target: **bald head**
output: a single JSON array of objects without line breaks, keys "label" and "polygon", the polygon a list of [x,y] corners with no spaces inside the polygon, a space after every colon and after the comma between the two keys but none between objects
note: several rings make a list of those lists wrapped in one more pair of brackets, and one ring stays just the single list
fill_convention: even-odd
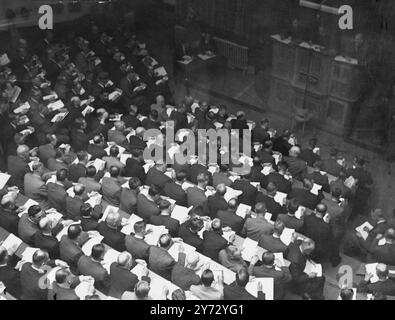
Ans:
[{"label": "bald head", "polygon": [[238,202],[237,199],[233,198],[229,200],[228,204],[228,208],[232,211],[236,211],[238,206]]},{"label": "bald head", "polygon": [[51,222],[52,222],[48,217],[44,217],[39,221],[38,225],[41,231],[42,230],[43,232],[47,232],[51,230]]},{"label": "bald head", "polygon": [[216,188],[216,191],[217,195],[222,196],[224,196],[226,193],[227,189],[225,184],[218,184]]},{"label": "bald head", "polygon": [[137,130],[135,131],[137,136],[142,137],[143,137],[143,136],[145,132],[145,128],[143,127],[139,127],[135,129]]},{"label": "bald head", "polygon": [[222,223],[220,219],[217,218],[213,220],[211,224],[212,229],[215,231],[220,231],[222,228]]},{"label": "bald head", "polygon": [[125,123],[122,121],[119,121],[115,122],[114,126],[117,131],[123,131],[125,128]]},{"label": "bald head", "polygon": [[264,216],[266,212],[266,207],[265,203],[261,202],[257,202],[259,203],[256,203],[255,208],[255,213],[260,216]]},{"label": "bald head", "polygon": [[75,195],[80,196],[84,193],[85,189],[85,186],[81,184],[76,184],[73,189],[75,194]]},{"label": "bald head", "polygon": [[49,256],[47,252],[43,250],[37,250],[33,255],[33,260],[32,258],[33,265],[37,267],[41,267],[43,265],[49,260]]},{"label": "bald head", "polygon": [[316,212],[321,216],[324,216],[326,214],[327,210],[327,206],[325,204],[321,203],[319,204],[318,204],[316,208]]},{"label": "bald head", "polygon": [[27,145],[21,145],[17,147],[17,155],[23,155],[29,152],[30,149],[29,148]]},{"label": "bald head", "polygon": [[296,158],[299,157],[299,156],[301,152],[300,148],[297,146],[293,146],[289,151],[289,156],[292,157]]},{"label": "bald head", "polygon": [[199,254],[195,251],[190,253],[189,253],[187,257],[187,267],[191,269],[193,269],[198,265],[199,261]]},{"label": "bald head", "polygon": [[162,235],[159,239],[159,246],[166,249],[170,247],[172,243],[172,238],[169,234],[166,234]]}]

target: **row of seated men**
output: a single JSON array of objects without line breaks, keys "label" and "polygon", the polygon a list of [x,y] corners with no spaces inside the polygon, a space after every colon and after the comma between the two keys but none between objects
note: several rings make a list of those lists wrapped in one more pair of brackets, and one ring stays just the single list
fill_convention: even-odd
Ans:
[{"label": "row of seated men", "polygon": [[[47,247],[55,259],[62,258],[61,241],[73,243],[72,248],[78,250],[82,243],[72,241],[80,236],[82,229],[86,220],[104,236],[104,242],[119,251],[129,251],[135,259],[147,260],[149,268],[169,280],[176,264],[166,254],[173,236],[196,248],[200,252],[236,271],[239,279],[235,290],[242,290],[249,270],[236,247],[222,237],[223,227],[232,229],[242,236],[258,241],[261,247],[273,252],[284,252],[291,263],[289,269],[291,277],[287,276],[287,269],[278,271],[269,252],[261,258],[263,265],[252,259],[249,268],[256,262],[263,273],[280,273],[275,284],[275,296],[283,299],[286,285],[305,297],[322,298],[324,278],[313,274],[306,275],[303,270],[308,256],[319,262],[329,259],[336,266],[339,262],[339,245],[346,232],[348,200],[365,191],[371,180],[361,160],[356,161],[355,168],[346,171],[337,161],[335,152],[322,163],[316,152],[314,142],[302,152],[287,132],[278,137],[271,138],[268,121],[264,119],[253,130],[253,141],[261,144],[260,149],[253,154],[253,164],[250,170],[236,179],[230,179],[231,167],[220,164],[219,172],[211,174],[206,166],[200,163],[191,163],[181,166],[173,165],[175,178],[165,175],[166,166],[160,161],[146,172],[142,155],[146,145],[143,139],[145,130],[160,127],[167,119],[170,108],[170,120],[174,120],[179,128],[212,128],[214,120],[222,123],[227,129],[248,129],[245,113],[239,112],[235,119],[228,121],[227,109],[223,107],[216,113],[203,101],[192,111],[193,100],[187,99],[176,111],[167,106],[163,96],[159,96],[144,120],[139,116],[141,105],[129,104],[129,113],[113,124],[107,120],[111,107],[102,105],[90,116],[82,117],[80,104],[73,105],[78,116],[72,124],[76,126],[69,141],[61,126],[42,136],[41,127],[36,125],[28,137],[15,134],[15,156],[11,149],[6,169],[11,176],[10,186],[16,186],[29,198],[38,202],[40,207],[31,206],[21,219],[16,217],[15,201],[6,190],[2,200],[4,214],[2,218],[13,218],[14,224],[4,226],[31,246],[45,247],[35,238],[56,233],[51,223],[41,223],[43,210],[53,207],[64,215],[66,226],[69,221],[81,221],[81,227],[70,226],[68,233],[59,243],[59,257]],[[104,201],[130,214],[134,213],[143,219],[143,224],[135,223],[133,234],[124,236],[119,230],[123,221],[116,215],[108,215],[104,223],[98,223],[103,207],[88,208],[84,203],[92,192],[102,193]],[[393,232],[381,211],[374,211],[372,217],[375,227],[365,241],[352,232],[348,237],[351,247],[380,259],[371,247],[375,236],[385,234],[386,245],[391,246]],[[159,240],[159,247],[149,246],[148,255],[139,255],[137,244],[128,249],[126,239],[138,239],[139,244],[144,244],[145,228],[146,223],[166,225],[170,235]],[[170,202],[161,200],[161,194],[174,199],[179,206],[193,207],[188,221],[180,224],[169,216],[171,211]],[[294,229],[314,240],[294,241],[288,247],[278,239],[285,227]],[[83,273],[79,265],[81,257],[77,253],[72,259],[63,257],[75,273]],[[235,214],[239,203],[252,206],[251,213],[242,218]],[[238,199],[225,200],[226,186],[243,192]],[[294,216],[300,205],[315,211],[300,220]],[[312,193],[313,182],[322,186],[324,190],[331,191],[331,199],[325,199],[322,192]],[[277,191],[287,193],[288,205],[278,204],[274,199]],[[343,181],[352,175],[358,182],[355,190],[348,190]],[[105,165],[101,171],[88,164],[89,159],[104,159]],[[205,284],[192,292],[200,298],[213,289]],[[121,146],[132,154],[124,164],[119,158]],[[108,292],[108,280],[101,282],[99,276],[94,283],[102,290]],[[322,169],[340,178],[327,184]],[[198,234],[204,227],[204,216],[212,220],[202,238]],[[207,197],[204,191],[210,183],[216,190],[215,194]],[[150,252],[163,248],[153,257],[160,257],[157,265],[150,260]],[[184,190],[181,186],[187,179],[197,185]],[[272,165],[271,171],[267,176],[261,172],[268,162]],[[273,150],[283,155],[283,160],[277,161],[273,156]],[[194,113],[195,121],[190,123],[187,111]],[[307,163],[314,166],[314,173],[307,173]],[[108,152],[104,150],[107,142],[115,143]],[[142,194],[142,185],[149,185],[148,194]],[[45,183],[56,172],[56,182]],[[90,262],[95,263],[101,258],[95,253]],[[298,179],[303,180],[302,186],[294,187]],[[99,128],[88,133],[87,127],[94,128],[95,124]],[[73,197],[66,192],[73,185]],[[268,221],[265,217],[266,211],[272,215]],[[252,268],[251,275],[261,276]],[[329,206],[329,222],[325,219]],[[250,183],[259,182],[258,188]],[[40,144],[39,139],[48,140]],[[215,292],[222,297],[221,290]],[[128,180],[128,187],[123,187]]]}]

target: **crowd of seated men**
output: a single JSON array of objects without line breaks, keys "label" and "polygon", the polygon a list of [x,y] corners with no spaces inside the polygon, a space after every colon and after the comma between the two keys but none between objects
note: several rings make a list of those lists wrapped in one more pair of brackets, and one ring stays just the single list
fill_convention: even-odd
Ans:
[{"label": "crowd of seated men", "polygon": [[[314,138],[305,149],[298,145],[295,135],[288,131],[278,134],[270,127],[267,118],[252,124],[242,111],[230,116],[225,105],[217,107],[187,97],[175,107],[168,105],[171,99],[166,76],[156,71],[159,64],[129,30],[104,33],[93,24],[91,31],[82,38],[71,33],[64,39],[55,40],[51,32],[44,34],[42,56],[34,55],[26,41],[20,39],[16,54],[9,53],[11,63],[2,67],[1,144],[4,171],[11,176],[1,191],[0,234],[14,234],[28,248],[36,248],[29,257],[7,238],[0,248],[0,281],[8,294],[17,299],[52,299],[63,300],[111,298],[129,300],[172,299],[233,300],[268,299],[261,281],[256,284],[254,293],[250,288],[254,279],[273,278],[274,299],[285,299],[291,292],[305,299],[324,299],[325,276],[317,267],[339,266],[341,249],[366,262],[377,262],[376,273],[368,273],[357,290],[379,296],[395,295],[395,284],[389,277],[388,266],[395,265],[393,221],[387,220],[381,210],[368,211],[369,187],[373,182],[363,160],[357,158],[349,169],[335,149],[322,159]],[[190,156],[187,163],[167,165],[165,161],[148,162],[143,156],[148,142],[144,137],[148,129],[165,130],[168,121],[173,121],[176,129],[243,129],[252,131],[252,156],[247,158],[248,170],[236,171],[232,164],[223,164],[220,156],[215,167]],[[349,227],[355,216],[366,213],[370,225],[358,231]],[[165,285],[159,297],[151,287],[160,278],[176,286],[171,292]],[[243,242],[254,242],[259,250],[247,255]],[[111,264],[104,263],[107,252],[116,252]],[[350,297],[350,287],[341,291],[342,300]],[[224,267],[220,274],[212,267],[215,263]],[[225,279],[224,270],[233,277],[230,282]],[[293,233],[285,240],[284,235],[289,229]],[[220,146],[218,152],[226,151],[226,146]],[[184,207],[187,216],[178,214]]]}]

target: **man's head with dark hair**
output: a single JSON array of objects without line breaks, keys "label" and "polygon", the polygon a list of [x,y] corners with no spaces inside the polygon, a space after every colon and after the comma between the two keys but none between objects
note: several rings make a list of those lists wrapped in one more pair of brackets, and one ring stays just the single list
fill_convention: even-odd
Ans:
[{"label": "man's head with dark hair", "polygon": [[343,290],[342,288],[340,294],[341,300],[353,300],[354,295],[354,291],[352,289],[348,288],[344,288]]},{"label": "man's head with dark hair", "polygon": [[298,199],[294,198],[290,200],[287,205],[287,209],[289,214],[294,215],[298,209],[300,205],[300,203]]},{"label": "man's head with dark hair", "polygon": [[58,284],[64,284],[67,280],[70,275],[70,271],[66,268],[62,268],[57,271],[56,270],[55,279]]},{"label": "man's head with dark hair", "polygon": [[160,187],[154,184],[149,187],[148,195],[152,197],[155,201],[156,200],[160,197],[160,193],[161,191]]},{"label": "man's head with dark hair", "polygon": [[146,225],[144,221],[139,221],[135,223],[133,229],[134,229],[134,233],[137,234],[141,235],[141,234],[145,233],[145,231]]},{"label": "man's head with dark hair", "polygon": [[271,266],[273,265],[275,260],[275,256],[272,252],[268,251],[267,251],[262,254],[262,261],[263,265],[267,266]]},{"label": "man's head with dark hair", "polygon": [[313,164],[314,169],[318,171],[321,171],[323,168],[323,162],[320,160],[316,160]]},{"label": "man's head with dark hair", "polygon": [[207,269],[202,272],[201,280],[202,284],[206,287],[211,287],[211,286],[214,281],[214,275],[212,271],[208,269]]},{"label": "man's head with dark hair", "polygon": [[81,216],[86,217],[90,217],[92,210],[93,210],[90,204],[86,203],[85,203],[81,205],[80,210]]},{"label": "man's head with dark hair", "polygon": [[340,199],[340,198],[342,194],[342,190],[339,188],[334,188],[331,193],[332,197],[336,199]]},{"label": "man's head with dark hair", "polygon": [[28,212],[27,212],[30,219],[36,222],[38,222],[40,218],[44,215],[44,211],[42,209],[39,205],[33,205],[29,207]]},{"label": "man's head with dark hair", "polygon": [[289,166],[288,167],[288,163],[284,161],[280,161],[277,165],[279,173],[280,172],[285,172],[287,171]]},{"label": "man's head with dark hair", "polygon": [[229,170],[229,165],[227,164],[221,164],[219,167],[219,171],[223,173],[227,173]]},{"label": "man's head with dark hair", "polygon": [[257,204],[256,202],[255,208],[255,212],[256,214],[261,216],[263,217],[266,213],[266,204],[263,202],[258,202]]},{"label": "man's head with dark hair", "polygon": [[48,262],[49,258],[48,252],[44,250],[37,250],[33,255],[32,262],[34,266],[39,268]]},{"label": "man's head with dark hair", "polygon": [[200,231],[204,226],[204,223],[202,219],[198,217],[193,217],[189,222],[189,227],[191,230],[191,231],[196,233]]},{"label": "man's head with dark hair", "polygon": [[241,287],[245,287],[249,281],[249,274],[247,270],[248,269],[242,268],[236,274],[236,281],[237,285]]},{"label": "man's head with dark hair", "polygon": [[135,190],[141,186],[141,182],[139,178],[135,177],[132,177],[129,181],[128,183],[129,187],[131,190]]},{"label": "man's head with dark hair", "polygon": [[66,169],[59,169],[56,173],[56,177],[57,181],[63,182],[66,181],[66,180],[68,176],[68,170]]},{"label": "man's head with dark hair", "polygon": [[113,157],[117,157],[119,154],[119,147],[115,145],[111,146],[111,147],[109,151],[110,156]]},{"label": "man's head with dark hair", "polygon": [[86,176],[90,178],[94,178],[95,177],[97,172],[95,167],[93,166],[88,166],[86,170]]},{"label": "man's head with dark hair", "polygon": [[176,173],[176,180],[181,183],[185,181],[187,177],[187,174],[185,170],[181,170],[177,172]]},{"label": "man's head with dark hair", "polygon": [[82,231],[82,229],[80,225],[70,225],[68,229],[68,238],[72,240],[76,240],[78,238]]},{"label": "man's head with dark hair", "polygon": [[105,248],[103,244],[102,243],[98,243],[100,244],[97,244],[92,247],[91,256],[93,259],[97,261],[101,261],[103,258],[105,252]]},{"label": "man's head with dark hair", "polygon": [[267,194],[271,196],[275,196],[277,191],[277,187],[276,186],[273,182],[269,182],[266,189],[267,190]]},{"label": "man's head with dark hair", "polygon": [[119,177],[120,173],[120,169],[118,167],[114,166],[112,166],[109,171],[110,175],[112,178],[116,178]]},{"label": "man's head with dark hair", "polygon": [[77,157],[80,162],[87,162],[88,160],[88,153],[85,151],[80,151],[77,153]]},{"label": "man's head with dark hair", "polygon": [[181,289],[177,289],[172,292],[172,298],[173,302],[175,300],[181,301],[186,300],[186,296],[184,291]]}]

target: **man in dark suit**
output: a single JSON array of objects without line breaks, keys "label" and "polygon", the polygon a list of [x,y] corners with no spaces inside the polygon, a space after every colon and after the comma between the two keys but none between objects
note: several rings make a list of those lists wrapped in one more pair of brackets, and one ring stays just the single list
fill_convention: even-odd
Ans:
[{"label": "man in dark suit", "polygon": [[56,172],[56,182],[51,182],[47,183],[47,192],[48,200],[51,206],[52,207],[62,213],[66,213],[66,202],[67,194],[66,190],[73,185],[67,180],[68,172],[66,169],[62,169]]},{"label": "man in dark suit", "polygon": [[322,190],[325,192],[329,193],[330,189],[328,177],[326,173],[324,174],[321,173],[323,169],[323,166],[322,161],[318,160],[314,162],[313,167],[314,171],[313,172],[306,175],[307,179],[311,180],[314,183],[322,186]]},{"label": "man in dark suit", "polygon": [[307,165],[311,167],[317,160],[321,160],[320,156],[315,151],[317,143],[317,139],[313,138],[309,140],[308,145],[306,148],[301,150],[300,158],[305,161],[306,161]]},{"label": "man in dark suit", "polygon": [[90,231],[97,230],[99,224],[98,220],[101,218],[102,214],[102,208],[101,206],[97,206],[93,209],[90,204],[86,203],[84,203],[80,208],[81,224],[82,230],[86,232]]},{"label": "man in dark suit", "polygon": [[130,214],[136,213],[137,209],[137,196],[139,192],[141,185],[139,178],[135,177],[133,177],[129,180],[128,184],[129,188],[127,188],[123,187],[121,191],[120,200],[120,210],[121,210]]},{"label": "man in dark suit", "polygon": [[277,253],[278,252],[285,252],[287,248],[287,247],[280,239],[280,237],[285,227],[283,222],[278,220],[274,224],[273,234],[263,234],[260,238],[258,242],[258,245],[263,248],[271,252]]},{"label": "man in dark suit", "polygon": [[244,219],[237,215],[236,212],[238,208],[238,203],[236,199],[230,199],[228,203],[228,207],[227,210],[219,210],[217,213],[217,217],[222,223],[224,227],[229,227],[238,234],[240,234],[244,224]]},{"label": "man in dark suit", "polygon": [[81,207],[84,203],[88,199],[85,193],[85,189],[84,185],[76,184],[73,189],[74,193],[74,197],[67,196],[66,199],[66,212],[68,219],[70,219],[76,221],[80,220],[80,209]]},{"label": "man in dark suit", "polygon": [[111,205],[119,207],[120,203],[120,198],[122,189],[122,185],[124,184],[126,180],[120,176],[120,170],[117,166],[113,166],[109,169],[110,177],[103,177],[102,182],[102,186],[101,190],[103,195],[103,199]]},{"label": "man in dark suit", "polygon": [[194,217],[184,223],[180,226],[178,234],[180,238],[182,238],[184,242],[196,248],[198,250],[196,251],[201,251],[202,247],[203,240],[202,240],[197,232],[201,231],[204,226],[204,223],[202,219],[198,217]]},{"label": "man in dark suit", "polygon": [[311,191],[313,187],[313,183],[309,180],[304,178],[303,183],[303,188],[294,188],[288,196],[288,199],[297,199],[301,205],[312,210],[316,209],[315,208],[320,202],[323,197],[323,195],[321,191],[318,192],[318,196],[312,193],[311,192]]},{"label": "man in dark suit", "polygon": [[290,244],[287,251],[286,257],[290,262],[289,268],[292,278],[291,286],[296,293],[306,299],[323,300],[323,290],[325,282],[325,276],[318,277],[316,273],[307,274],[304,272],[306,265],[307,259],[310,259],[310,254],[314,251],[315,247],[314,240],[306,239],[302,241],[298,240]]},{"label": "man in dark suit", "polygon": [[256,155],[253,159],[253,165],[251,168],[250,180],[253,182],[259,182],[261,188],[266,188],[267,184],[267,178],[262,172],[264,165],[270,165],[268,164],[264,164],[263,166],[261,159],[257,156]]},{"label": "man in dark suit", "polygon": [[201,164],[197,163],[190,165],[189,174],[189,181],[195,184],[198,184],[199,176],[204,175],[205,175],[208,181],[208,184],[211,184],[212,180],[211,174],[208,170],[207,167]]},{"label": "man in dark suit", "polygon": [[21,300],[48,300],[48,289],[41,286],[42,278],[45,273],[44,269],[41,268],[46,265],[49,260],[49,256],[46,252],[41,250],[37,250],[34,254],[32,263],[28,262],[24,263],[21,269],[20,276],[22,293]]},{"label": "man in dark suit", "polygon": [[176,172],[176,179],[174,182],[172,181],[167,182],[164,186],[163,191],[164,195],[171,198],[172,199],[176,200],[176,204],[182,206],[187,206],[187,201],[186,192],[183,190],[182,185],[185,181],[187,176],[187,173],[183,170]]},{"label": "man in dark suit", "polygon": [[64,235],[61,239],[59,243],[60,258],[64,261],[69,264],[73,271],[76,269],[79,258],[84,254],[81,248],[82,240],[83,236],[82,235],[82,228],[78,225],[71,225],[68,229],[67,235]]},{"label": "man in dark suit", "polygon": [[268,163],[272,164],[273,169],[274,168],[278,168],[276,166],[275,160],[273,156],[273,150],[272,152],[273,146],[273,142],[270,140],[269,140],[265,142],[262,149],[257,151],[256,156],[258,156],[260,159],[262,164]]},{"label": "man in dark suit", "polygon": [[38,224],[40,231],[36,233],[33,237],[33,241],[34,247],[39,248],[48,252],[50,259],[54,260],[60,258],[59,243],[57,239],[52,234],[52,222],[49,218],[45,217],[40,220]]},{"label": "man in dark suit", "polygon": [[7,249],[1,246],[0,247],[0,280],[5,286],[7,290],[11,295],[17,299],[20,299],[21,295],[21,289],[20,276],[19,271],[15,270],[15,268],[11,265],[10,261],[11,256],[9,256]]},{"label": "man in dark suit", "polygon": [[262,291],[262,284],[259,282],[258,287],[257,298],[250,294],[245,288],[249,281],[249,272],[245,269],[240,269],[236,274],[236,280],[233,284],[224,286],[224,300],[265,300],[265,296]]},{"label": "man in dark suit", "polygon": [[166,166],[163,162],[159,162],[152,168],[148,171],[146,178],[146,184],[149,185],[155,184],[162,189],[163,189],[166,183],[170,182],[170,178],[163,172],[166,172]]},{"label": "man in dark suit", "polygon": [[210,218],[216,218],[217,216],[218,211],[223,210],[221,211],[226,211],[228,208],[228,204],[224,197],[227,191],[227,187],[223,184],[219,184],[216,188],[216,193],[213,195],[208,197],[207,200],[207,207]]},{"label": "man in dark suit", "polygon": [[269,126],[269,120],[265,118],[260,121],[259,126],[256,126],[252,131],[252,141],[263,145],[267,140],[270,140],[270,136],[268,132]]},{"label": "man in dark suit", "polygon": [[107,156],[107,154],[105,150],[105,146],[106,147],[104,139],[102,135],[96,135],[93,139],[93,143],[94,144],[90,143],[87,148],[87,152],[92,156],[91,159],[91,160],[100,159],[106,156]]},{"label": "man in dark suit", "polygon": [[225,164],[221,164],[219,167],[219,172],[216,172],[214,173],[212,178],[213,182],[213,187],[215,188],[220,184],[225,184],[225,185],[230,187],[232,183],[232,180],[229,179],[229,165]]},{"label": "man in dark suit", "polygon": [[255,213],[254,217],[251,216],[247,218],[242,230],[240,234],[244,237],[247,237],[257,242],[263,234],[271,234],[273,230],[273,226],[270,222],[266,220],[265,216],[266,212],[266,205],[262,202],[258,202],[255,206],[254,213]]},{"label": "man in dark suit", "polygon": [[277,220],[277,216],[281,213],[285,213],[286,212],[286,208],[282,205],[275,201],[274,197],[276,196],[277,191],[277,187],[271,182],[270,182],[267,187],[266,192],[267,190],[267,195],[262,194],[264,193],[259,193],[257,197],[256,198],[256,203],[261,202],[265,203],[267,212],[272,214],[271,221],[276,221]]},{"label": "man in dark suit", "polygon": [[94,285],[96,289],[104,293],[104,294],[108,294],[111,285],[110,281],[110,277],[106,269],[102,266],[102,262],[105,252],[105,248],[103,244],[95,244],[92,248],[91,256],[82,255],[78,261],[78,270],[80,274],[85,275],[92,276],[95,280]]},{"label": "man in dark suit", "polygon": [[187,256],[185,255],[183,246],[181,243],[180,247],[179,256],[178,262],[174,266],[172,270],[171,278],[171,282],[179,287],[184,290],[189,290],[192,285],[198,285],[200,282],[200,278],[195,272],[195,270],[199,269],[199,255],[196,251],[191,253]]},{"label": "man in dark suit", "polygon": [[148,254],[150,246],[143,240],[146,234],[146,225],[143,221],[139,221],[134,224],[134,234],[128,235],[125,238],[125,246],[127,251],[132,254],[135,259],[139,259],[148,260]]},{"label": "man in dark suit", "polygon": [[285,130],[282,134],[282,135],[274,139],[273,144],[273,151],[275,151],[280,152],[283,156],[284,157],[288,157],[290,149],[292,148],[292,145],[288,142],[291,136],[291,132],[289,130]]},{"label": "man in dark suit", "polygon": [[375,294],[380,293],[384,295],[391,295],[391,296],[395,295],[395,281],[389,278],[389,273],[387,264],[379,263],[376,268],[376,272],[378,279],[378,281],[374,283],[371,282],[371,280],[374,275],[372,274],[366,274],[364,279],[359,284],[357,290],[362,293],[366,293]]},{"label": "man in dark suit", "polygon": [[228,246],[228,242],[222,235],[222,224],[220,219],[214,219],[211,224],[211,230],[207,230],[203,232],[202,254],[203,254],[217,262],[218,260],[218,255],[220,251]]},{"label": "man in dark suit", "polygon": [[238,201],[241,203],[248,205],[252,207],[255,205],[256,201],[255,201],[258,194],[258,190],[253,186],[251,185],[250,174],[246,174],[239,179],[236,179],[231,186],[233,189],[242,191],[243,193],[238,197]]},{"label": "man in dark suit", "polygon": [[[292,188],[292,180],[291,182],[287,175],[288,171],[288,165],[285,161],[280,161],[277,166],[278,168],[278,172],[274,171],[271,172],[266,178],[267,184],[271,182],[275,185],[280,192],[288,194],[291,192]],[[265,185],[266,189],[267,185]]]},{"label": "man in dark suit", "polygon": [[278,220],[282,221],[287,228],[293,229],[297,232],[298,232],[302,229],[304,221],[304,216],[303,216],[299,219],[295,217],[295,213],[299,208],[299,201],[296,199],[292,199],[288,202],[287,207],[287,213],[285,214],[280,214],[278,215],[277,220]]},{"label": "man in dark suit", "polygon": [[121,119],[124,122],[126,127],[136,129],[141,126],[141,124],[140,120],[137,119],[136,116],[138,112],[138,107],[134,105],[130,105],[128,109],[128,114],[123,115]]},{"label": "man in dark suit", "polygon": [[124,168],[125,174],[125,176],[130,177],[135,177],[139,178],[142,184],[145,184],[146,176],[146,174],[142,164],[142,149],[132,148],[131,152],[132,154],[132,158],[127,159],[126,164]]},{"label": "man in dark suit", "polygon": [[288,170],[292,177],[300,180],[304,178],[307,173],[307,163],[303,160],[299,158],[300,152],[301,152],[300,147],[296,146],[293,146],[289,151],[289,156],[284,156],[284,161],[287,162],[288,166]]},{"label": "man in dark suit", "polygon": [[[385,233],[382,238],[380,234],[374,239],[372,243],[369,251],[370,255],[369,260],[373,262],[378,262],[383,263],[389,265],[395,265],[395,231],[393,228],[389,228]],[[384,239],[385,243],[380,245],[378,241]]]},{"label": "man in dark suit", "polygon": [[19,221],[18,226],[18,235],[26,244],[33,245],[33,237],[36,232],[39,231],[38,224],[39,220],[44,216],[44,212],[39,205],[34,205],[29,207],[27,213],[23,214]]},{"label": "man in dark suit", "polygon": [[96,168],[93,166],[88,166],[85,171],[86,175],[86,177],[80,177],[77,182],[85,187],[85,192],[88,194],[92,192],[100,192],[102,187],[101,183],[97,181],[100,176],[101,176],[101,172],[98,176]]},{"label": "man in dark suit", "polygon": [[15,206],[15,202],[17,195],[15,192],[15,196],[11,197],[6,196],[6,195],[2,197],[1,201],[0,212],[0,226],[9,232],[17,235],[18,233],[18,226],[19,222],[18,209],[16,205]]},{"label": "man in dark suit", "polygon": [[104,237],[103,242],[104,243],[118,251],[121,252],[125,250],[125,235],[120,231],[122,228],[121,223],[121,219],[119,213],[115,212],[110,212],[107,216],[105,221],[101,222],[98,227],[98,230],[103,237]]},{"label": "man in dark suit", "polygon": [[74,123],[75,128],[71,130],[71,145],[74,151],[74,152],[78,152],[82,150],[87,150],[89,145],[89,141],[94,138],[97,134],[102,133],[106,128],[105,121],[108,116],[108,113],[104,113],[101,115],[100,122],[99,126],[95,130],[91,132],[86,132],[87,126],[85,119],[81,118],[77,118]]},{"label": "man in dark suit", "polygon": [[202,173],[198,175],[197,180],[197,186],[188,188],[186,191],[187,197],[187,201],[188,207],[193,206],[203,206],[207,211],[207,198],[205,194],[207,185],[208,185],[208,177],[209,176],[204,173]]},{"label": "man in dark suit", "polygon": [[326,159],[323,159],[323,167],[324,171],[336,177],[340,176],[340,172],[344,171],[344,168],[337,162],[337,158],[338,152],[336,149],[332,148],[330,151],[330,157]]},{"label": "man in dark suit", "polygon": [[88,153],[85,151],[80,151],[77,153],[78,163],[76,164],[72,164],[69,168],[69,175],[68,179],[71,181],[76,183],[81,177],[85,177],[86,175],[86,166],[88,162]]},{"label": "man in dark suit", "polygon": [[162,277],[170,281],[171,279],[171,275],[172,269],[176,263],[172,256],[167,252],[173,244],[172,237],[168,234],[163,234],[159,239],[159,247],[153,246],[150,247],[149,252],[148,265],[149,269],[156,273]]},{"label": "man in dark suit", "polygon": [[122,295],[125,291],[134,291],[135,286],[139,280],[137,276],[130,271],[136,265],[134,262],[131,254],[127,252],[122,252],[118,257],[117,262],[112,263],[110,267],[110,280],[111,284],[110,289],[108,295],[114,298],[120,299]]},{"label": "man in dark suit", "polygon": [[29,159],[29,150],[28,146],[24,145],[20,145],[17,149],[17,156],[9,156],[7,163],[8,172],[11,176],[10,182],[9,180],[10,185],[16,185],[21,190],[23,190],[24,183],[24,177],[26,173],[30,172],[30,169],[28,165]]},{"label": "man in dark suit", "polygon": [[179,221],[170,217],[171,213],[171,206],[170,202],[166,200],[163,200],[159,203],[160,215],[156,216],[151,216],[150,221],[151,224],[159,226],[162,225],[166,227],[172,237],[177,237],[178,235],[179,225],[180,227]]},{"label": "man in dark suit", "polygon": [[274,282],[274,300],[283,300],[285,296],[288,286],[292,279],[290,272],[288,267],[279,267],[275,265],[275,257],[273,253],[269,251],[262,253],[262,264],[259,266],[255,266],[259,260],[259,256],[254,256],[252,259],[248,270],[250,275],[259,278],[273,278]]},{"label": "man in dark suit", "polygon": [[341,260],[339,253],[339,248],[335,244],[332,228],[330,224],[323,220],[327,212],[327,207],[323,204],[318,204],[315,211],[312,215],[306,215],[304,219],[304,225],[301,233],[311,239],[315,242],[315,249],[311,255],[314,261],[320,262],[324,262],[329,259],[334,267],[339,264]]},{"label": "man in dark suit", "polygon": [[138,215],[143,219],[148,222],[150,220],[151,216],[159,215],[160,214],[160,210],[157,204],[161,198],[160,197],[160,191],[159,187],[155,185],[151,185],[149,189],[148,193],[146,196],[141,193],[138,194],[137,199],[137,215]]}]

